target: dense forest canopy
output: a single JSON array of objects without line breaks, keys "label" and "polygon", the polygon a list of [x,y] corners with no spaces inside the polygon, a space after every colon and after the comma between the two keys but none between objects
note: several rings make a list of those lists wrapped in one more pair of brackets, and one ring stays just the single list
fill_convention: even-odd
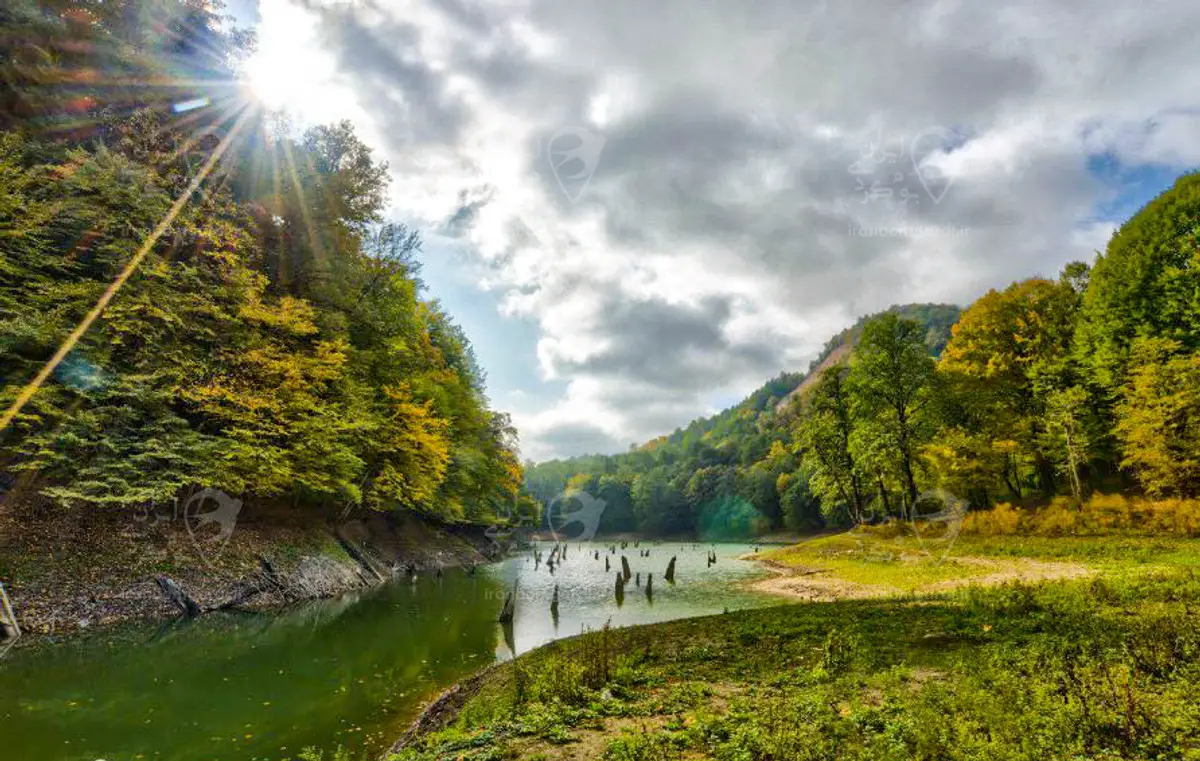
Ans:
[{"label": "dense forest canopy", "polygon": [[[266,113],[237,84],[236,60],[254,45],[252,36],[234,30],[206,0],[16,2],[0,8],[0,279],[0,406],[11,411],[64,342],[70,350],[0,435],[0,466],[11,489],[43,494],[65,505],[120,507],[170,501],[185,489],[203,487],[296,505],[328,504],[414,511],[445,520],[493,521],[512,512],[522,478],[509,417],[489,409],[481,370],[464,335],[420,281],[419,234],[384,217],[389,173],[347,123],[298,130]],[[107,306],[73,346],[68,337],[108,297]]]},{"label": "dense forest canopy", "polygon": [[583,490],[607,502],[602,528],[713,536],[748,535],[774,528],[805,529],[920,514],[927,492],[952,493],[977,509],[1003,501],[1025,504],[1064,495],[1079,504],[1091,490],[1133,489],[1155,496],[1188,497],[1200,495],[1200,174],[1188,174],[1121,226],[1093,265],[1071,262],[1057,278],[1034,277],[987,293],[964,310],[936,306],[900,307],[866,319],[831,340],[805,376],[784,373],[734,408],[619,455],[582,457],[527,466],[528,489],[547,505],[561,491]]}]

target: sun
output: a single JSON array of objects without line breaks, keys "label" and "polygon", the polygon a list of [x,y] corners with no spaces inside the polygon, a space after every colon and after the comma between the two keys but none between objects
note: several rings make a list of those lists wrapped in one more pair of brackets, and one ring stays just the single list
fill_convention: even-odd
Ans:
[{"label": "sun", "polygon": [[345,90],[336,83],[337,60],[322,46],[315,15],[300,4],[283,0],[262,0],[259,7],[261,21],[257,28],[257,48],[244,65],[244,77],[256,97],[266,109],[288,111],[304,120],[319,122],[328,121],[346,100]]},{"label": "sun", "polygon": [[289,55],[275,55],[259,50],[245,65],[245,79],[254,95],[267,110],[292,110],[304,107],[305,78],[291,60]]}]

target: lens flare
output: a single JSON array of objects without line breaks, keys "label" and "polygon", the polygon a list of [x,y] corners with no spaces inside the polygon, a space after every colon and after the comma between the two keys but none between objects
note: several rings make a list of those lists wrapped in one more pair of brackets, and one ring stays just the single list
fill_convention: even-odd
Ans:
[{"label": "lens flare", "polygon": [[0,431],[4,430],[59,366],[136,270],[140,264],[210,173],[249,120],[259,110],[252,104],[245,104],[239,117],[229,132],[220,142],[196,175],[115,279],[100,297],[93,308],[72,332],[30,383],[26,385],[0,419]]}]

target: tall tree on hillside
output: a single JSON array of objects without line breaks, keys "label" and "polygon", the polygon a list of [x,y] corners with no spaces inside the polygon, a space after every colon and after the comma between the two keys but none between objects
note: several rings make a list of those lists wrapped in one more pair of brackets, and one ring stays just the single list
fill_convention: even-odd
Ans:
[{"label": "tall tree on hillside", "polygon": [[859,345],[852,362],[849,381],[853,389],[853,411],[857,416],[875,421],[894,443],[894,455],[901,478],[906,504],[910,510],[917,502],[916,455],[929,434],[920,414],[928,399],[928,392],[934,372],[934,361],[925,342],[926,329],[917,322],[889,313],[869,321],[865,326]]},{"label": "tall tree on hillside", "polygon": [[865,499],[862,474],[856,462],[850,445],[854,424],[852,418],[851,401],[846,382],[847,370],[842,366],[836,365],[825,370],[807,400],[804,413],[800,420],[798,439],[803,452],[803,462],[810,475],[810,485],[813,492],[821,499],[824,513],[831,514],[837,504],[845,505],[855,524],[864,518]]},{"label": "tall tree on hillside", "polygon": [[[465,336],[436,303],[422,299],[415,258],[420,238],[402,226],[382,224],[387,172],[346,123],[294,133],[252,126],[253,104],[233,99],[228,61],[247,38],[223,31],[217,3],[199,0],[34,3],[20,0],[0,8],[0,231],[0,408],[26,396],[27,385],[115,281],[124,285],[0,438],[0,460],[9,471],[37,471],[42,493],[78,506],[136,506],[165,501],[198,483],[256,499],[418,511],[449,520],[489,521],[519,505],[522,475],[511,420],[488,409],[482,373]],[[202,188],[172,205],[194,181]]]}]

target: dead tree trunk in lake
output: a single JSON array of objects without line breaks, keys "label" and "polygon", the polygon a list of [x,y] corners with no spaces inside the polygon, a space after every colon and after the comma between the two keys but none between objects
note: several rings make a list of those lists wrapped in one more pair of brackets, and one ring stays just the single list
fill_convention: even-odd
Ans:
[{"label": "dead tree trunk in lake", "polygon": [[0,583],[0,640],[11,639],[15,639],[21,636],[21,631],[4,586]]},{"label": "dead tree trunk in lake", "polygon": [[510,623],[514,620],[517,591],[517,582],[514,581],[513,589],[507,593],[503,607],[498,620],[501,623]]},{"label": "dead tree trunk in lake", "polygon": [[625,580],[628,581],[632,575],[631,570],[626,557],[623,555],[621,556],[622,572]]},{"label": "dead tree trunk in lake", "polygon": [[335,538],[341,546],[353,560],[355,560],[364,571],[364,578],[366,573],[374,578],[376,583],[381,583],[385,581],[385,577],[371,560],[365,552],[348,539],[343,536],[339,530],[335,534]]},{"label": "dead tree trunk in lake", "polygon": [[202,613],[202,609],[179,585],[167,576],[157,576],[156,582],[163,594],[188,618],[196,617]]},{"label": "dead tree trunk in lake", "polygon": [[676,556],[672,556],[671,560],[670,560],[666,570],[665,577],[668,583],[674,583],[676,562]]}]

